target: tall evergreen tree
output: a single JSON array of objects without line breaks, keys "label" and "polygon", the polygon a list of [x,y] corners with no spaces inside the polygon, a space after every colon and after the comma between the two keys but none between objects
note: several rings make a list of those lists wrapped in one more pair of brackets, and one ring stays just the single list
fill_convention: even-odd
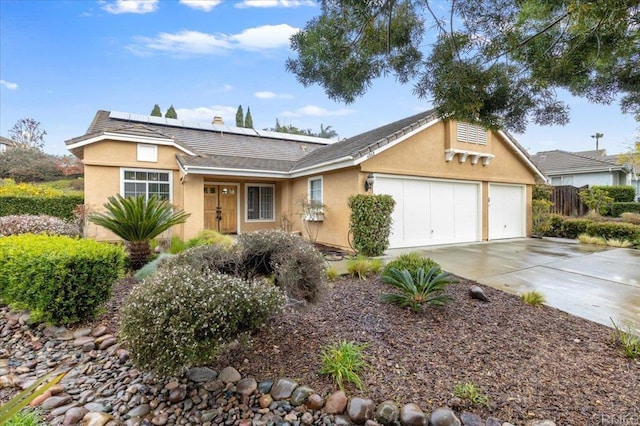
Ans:
[{"label": "tall evergreen tree", "polygon": [[249,108],[248,106],[246,116],[244,122],[244,127],[253,129],[253,122],[250,110],[250,106]]},{"label": "tall evergreen tree", "polygon": [[160,108],[158,104],[155,104],[150,115],[152,116],[161,117],[162,117],[162,113]]},{"label": "tall evergreen tree", "polygon": [[176,119],[178,118],[177,113],[174,108],[173,105],[171,105],[165,114],[165,118],[171,118]]},{"label": "tall evergreen tree", "polygon": [[236,114],[236,119],[235,117],[236,123],[236,127],[245,127],[244,117],[242,105],[239,105]]}]

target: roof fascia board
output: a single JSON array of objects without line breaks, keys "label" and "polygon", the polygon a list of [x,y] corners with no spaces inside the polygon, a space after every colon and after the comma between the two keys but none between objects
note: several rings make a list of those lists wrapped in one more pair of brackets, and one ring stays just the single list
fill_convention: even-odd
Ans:
[{"label": "roof fascia board", "polygon": [[527,156],[518,146],[514,144],[510,137],[503,131],[499,129],[498,133],[508,144],[525,162],[530,168],[536,172],[536,173],[542,180],[547,181],[547,177]]},{"label": "roof fascia board", "polygon": [[327,171],[333,170],[345,167],[349,167],[355,165],[353,161],[353,157],[349,156],[345,156],[340,158],[315,165],[295,170],[289,173],[290,177],[299,177],[317,173]]},{"label": "roof fascia board", "polygon": [[104,133],[94,137],[68,145],[66,148],[70,150],[106,140],[112,140],[128,142],[153,144],[174,147],[187,154],[195,156],[197,154],[175,143],[174,139],[166,138],[154,137],[135,135],[127,135],[119,133],[104,132]]},{"label": "roof fascia board", "polygon": [[[354,161],[354,165],[358,165],[367,160],[393,147],[418,133],[437,123],[442,120],[438,118],[439,119],[434,119],[415,129],[401,136],[394,140],[379,147],[365,155],[359,158]],[[381,140],[387,139],[392,136],[384,138],[375,143],[379,143]]]},{"label": "roof fascia board", "polygon": [[290,174],[287,172],[278,172],[266,170],[238,169],[222,168],[195,166],[186,166],[180,165],[181,170],[186,174],[221,175],[240,177],[254,177],[277,178],[289,178]]}]

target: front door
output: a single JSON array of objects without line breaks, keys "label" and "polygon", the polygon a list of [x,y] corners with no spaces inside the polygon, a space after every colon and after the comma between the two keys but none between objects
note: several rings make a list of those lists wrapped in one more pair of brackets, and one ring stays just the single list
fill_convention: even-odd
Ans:
[{"label": "front door", "polygon": [[229,234],[237,233],[237,189],[235,185],[205,185],[204,190],[204,223],[205,229],[215,230],[222,233]]}]

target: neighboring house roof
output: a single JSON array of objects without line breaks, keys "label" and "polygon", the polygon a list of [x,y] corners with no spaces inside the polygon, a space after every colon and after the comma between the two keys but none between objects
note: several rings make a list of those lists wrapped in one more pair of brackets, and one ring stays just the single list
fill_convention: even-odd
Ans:
[{"label": "neighboring house roof", "polygon": [[624,165],[617,163],[617,156],[607,156],[605,150],[576,152],[571,152],[560,150],[538,152],[532,157],[533,161],[548,175],[556,175],[610,171],[618,171],[629,172],[628,168]]},{"label": "neighboring house roof", "polygon": [[11,139],[4,137],[0,136],[0,143],[9,146],[15,146],[17,145],[16,142]]},{"label": "neighboring house roof", "polygon": [[[85,135],[66,141],[67,148],[82,159],[84,145],[108,139],[165,144],[174,146],[183,152],[176,157],[181,168],[185,173],[225,173],[236,175],[247,172],[256,176],[291,177],[356,165],[440,121],[435,110],[430,110],[391,123],[335,143],[329,140],[321,138],[203,123],[191,123],[173,119],[115,112],[98,111]],[[523,148],[507,132],[499,131],[505,140],[535,173],[544,178],[542,171],[536,166]]]}]

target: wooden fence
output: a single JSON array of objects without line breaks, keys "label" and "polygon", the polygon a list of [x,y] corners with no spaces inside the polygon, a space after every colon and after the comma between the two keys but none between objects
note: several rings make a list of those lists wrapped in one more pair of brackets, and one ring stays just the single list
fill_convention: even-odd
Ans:
[{"label": "wooden fence", "polygon": [[572,186],[552,186],[553,190],[551,200],[554,203],[551,209],[552,213],[561,214],[567,216],[580,216],[584,215],[588,212],[588,208],[580,199],[578,195],[581,190],[588,188],[588,186],[586,186],[579,188]]}]

